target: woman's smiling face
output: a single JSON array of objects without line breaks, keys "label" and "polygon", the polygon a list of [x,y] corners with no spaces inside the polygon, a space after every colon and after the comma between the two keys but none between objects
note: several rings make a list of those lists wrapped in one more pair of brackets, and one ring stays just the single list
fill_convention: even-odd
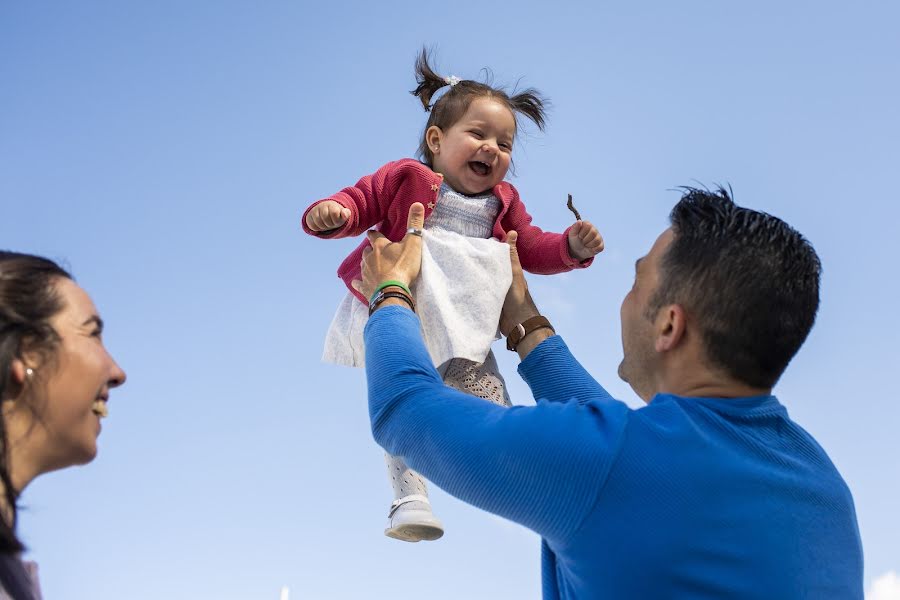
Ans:
[{"label": "woman's smiling face", "polygon": [[92,301],[85,291],[71,280],[59,278],[55,286],[65,306],[49,322],[60,338],[55,350],[52,363],[36,367],[42,370],[41,381],[37,386],[33,407],[36,416],[32,432],[26,437],[43,443],[34,446],[39,456],[35,457],[45,471],[88,462],[93,459],[97,451],[96,439],[100,432],[100,420],[106,416],[106,406],[111,389],[122,384],[126,376],[104,347],[102,337],[103,324]]},{"label": "woman's smiling face", "polygon": [[434,125],[426,131],[426,141],[433,154],[433,170],[443,175],[445,182],[458,192],[468,195],[476,195],[490,190],[504,179],[510,166],[512,147],[516,132],[515,116],[505,104],[489,97],[480,97],[473,100],[460,120],[444,131]]}]

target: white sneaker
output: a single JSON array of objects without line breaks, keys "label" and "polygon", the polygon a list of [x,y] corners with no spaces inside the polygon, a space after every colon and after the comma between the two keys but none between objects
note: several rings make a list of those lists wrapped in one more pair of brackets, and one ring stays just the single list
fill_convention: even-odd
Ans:
[{"label": "white sneaker", "polygon": [[411,495],[395,500],[392,504],[390,509],[388,526],[384,532],[386,536],[403,541],[412,542],[437,540],[442,536],[444,532],[441,521],[433,515],[428,497],[421,495]]}]

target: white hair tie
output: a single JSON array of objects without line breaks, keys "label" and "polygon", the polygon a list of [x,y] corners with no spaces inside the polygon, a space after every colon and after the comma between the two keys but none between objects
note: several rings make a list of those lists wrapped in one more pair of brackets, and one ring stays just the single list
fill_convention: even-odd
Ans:
[{"label": "white hair tie", "polygon": [[461,80],[460,78],[454,75],[450,75],[452,76],[446,77],[444,79],[445,83],[449,84],[452,87],[458,84]]}]

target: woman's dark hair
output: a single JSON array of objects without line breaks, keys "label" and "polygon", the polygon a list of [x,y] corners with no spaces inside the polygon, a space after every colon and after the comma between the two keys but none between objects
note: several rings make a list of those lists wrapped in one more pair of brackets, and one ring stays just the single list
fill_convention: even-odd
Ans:
[{"label": "woman's dark hair", "polygon": [[688,187],[670,215],[674,237],[660,264],[660,284],[649,304],[651,315],[666,304],[680,303],[698,323],[708,359],[735,379],[755,387],[772,388],[807,337],[814,323],[819,304],[820,261],[812,245],[796,230],[772,215],[737,206],[728,191],[720,186],[713,191]]},{"label": "woman's dark hair", "polygon": [[[508,107],[518,122],[519,115],[523,115],[544,131],[547,101],[537,90],[530,88],[511,96],[502,88],[497,88],[485,83],[468,80],[460,80],[432,104],[431,100],[437,91],[450,84],[448,79],[435,73],[429,64],[429,53],[424,47],[415,62],[415,72],[418,85],[411,93],[419,98],[429,116],[424,132],[432,126],[436,126],[445,131],[461,119],[474,99],[485,97],[495,99]],[[423,133],[417,153],[430,167],[433,162],[433,153],[425,141]]]},{"label": "woman's dark hair", "polygon": [[[14,360],[21,357],[25,351],[36,352],[49,356],[54,350],[60,338],[48,321],[63,309],[64,303],[54,285],[60,278],[71,279],[71,275],[53,261],[37,256],[0,250],[0,402],[4,399],[13,384],[11,377],[11,367]],[[4,498],[12,517],[10,523],[0,516],[0,553],[13,553],[23,551],[23,546],[15,534],[18,490],[14,490],[10,477],[8,458],[8,443],[5,424],[0,417],[0,482],[2,482]]]}]

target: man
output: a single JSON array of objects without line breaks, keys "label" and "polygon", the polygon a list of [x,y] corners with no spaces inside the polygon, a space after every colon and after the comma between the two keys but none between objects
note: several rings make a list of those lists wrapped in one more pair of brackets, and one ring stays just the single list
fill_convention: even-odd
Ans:
[{"label": "man", "polygon": [[[418,320],[401,290],[376,305],[366,329],[366,357],[372,427],[377,442],[450,493],[474,505],[527,526],[542,536],[544,598],[772,598],[862,599],[862,552],[851,493],[827,456],[809,434],[794,423],[770,391],[812,328],[818,306],[820,262],[809,242],[776,217],[736,206],[725,191],[688,190],[670,214],[672,226],[661,234],[647,255],[637,261],[634,286],[623,301],[621,313],[624,356],[618,372],[649,405],[635,411],[615,400],[574,360],[562,339],[546,326],[529,294],[515,252],[516,232],[508,232],[514,278],[499,324],[521,357],[519,372],[532,389],[537,406],[505,409],[443,387],[421,340]],[[421,239],[412,234],[396,245],[371,232],[372,247],[365,256],[361,291],[369,293],[385,280],[413,281],[420,266]],[[410,232],[420,232],[423,212],[420,205],[410,211]]]}]

